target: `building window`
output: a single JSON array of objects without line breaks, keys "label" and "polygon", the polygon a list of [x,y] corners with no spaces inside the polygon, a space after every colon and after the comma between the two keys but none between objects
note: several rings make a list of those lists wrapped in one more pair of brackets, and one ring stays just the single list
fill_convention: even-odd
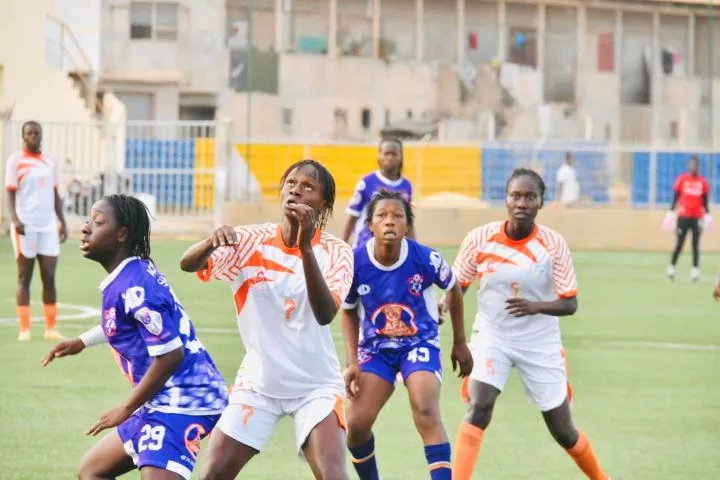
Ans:
[{"label": "building window", "polygon": [[136,40],[147,40],[151,39],[165,41],[173,41],[177,39],[178,29],[178,3],[162,3],[132,2],[130,5],[130,38]]},{"label": "building window", "polygon": [[363,108],[361,114],[361,124],[363,129],[368,131],[371,127],[371,113],[370,109],[366,108]]}]

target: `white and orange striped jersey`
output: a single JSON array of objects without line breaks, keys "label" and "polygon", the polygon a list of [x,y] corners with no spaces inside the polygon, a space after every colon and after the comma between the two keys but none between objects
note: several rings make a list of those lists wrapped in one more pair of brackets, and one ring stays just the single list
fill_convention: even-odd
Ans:
[{"label": "white and orange striped jersey", "polygon": [[577,283],[571,253],[565,240],[561,235],[545,226],[537,225],[530,236],[519,241],[509,238],[505,232],[505,222],[493,222],[474,229],[464,239],[453,268],[461,286],[468,287],[476,278],[480,281],[477,293],[478,312],[473,325],[473,335],[479,332],[494,334],[497,338],[512,341],[558,340],[560,335],[558,317],[541,314],[523,317],[514,317],[506,313],[506,300],[511,297],[520,297],[530,301],[552,301],[558,298],[571,298],[577,295]]},{"label": "white and orange striped jersey", "polygon": [[25,226],[25,232],[43,232],[52,230],[57,228],[57,223],[55,209],[55,189],[58,183],[58,172],[56,160],[46,153],[35,154],[24,150],[9,155],[6,168],[5,186],[7,190],[16,191],[16,212],[20,220]]},{"label": "white and orange striped jersey", "polygon": [[[282,240],[280,224],[268,224],[241,226],[235,228],[239,242],[237,246],[219,248],[209,257],[207,269],[197,273],[202,280],[218,279],[229,283],[232,289],[237,316],[237,323],[246,352],[235,381],[235,387],[248,389],[276,399],[304,397],[320,387],[332,387],[344,392],[344,384],[330,326],[320,326],[315,319],[309,301],[300,248],[288,248]],[[349,245],[324,231],[317,231],[312,240],[313,250],[319,266],[338,307],[349,292],[353,277],[353,254]]]}]

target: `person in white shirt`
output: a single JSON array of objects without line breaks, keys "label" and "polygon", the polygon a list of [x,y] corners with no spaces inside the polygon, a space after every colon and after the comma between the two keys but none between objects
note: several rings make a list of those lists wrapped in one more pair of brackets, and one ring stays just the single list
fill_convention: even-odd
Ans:
[{"label": "person in white shirt", "polygon": [[56,328],[57,294],[55,283],[55,273],[61,244],[67,239],[67,228],[58,189],[58,165],[54,158],[41,150],[42,127],[37,121],[27,121],[22,126],[23,149],[10,155],[7,162],[5,184],[11,221],[11,235],[18,268],[18,284],[16,294],[16,303],[20,329],[18,341],[27,341],[31,339],[30,320],[30,287],[36,257],[39,264],[43,287],[42,291],[45,319],[45,340],[63,340]]},{"label": "person in white shirt", "polygon": [[295,418],[297,452],[307,460],[316,479],[348,479],[345,457],[346,423],[344,409],[345,385],[331,331],[329,326],[350,289],[353,278],[353,252],[348,244],[324,231],[334,203],[335,185],[333,177],[325,167],[313,160],[303,160],[290,166],[281,179],[282,222],[219,228],[211,236],[189,248],[180,260],[183,271],[196,272],[203,281],[214,279],[226,281],[232,289],[238,327],[246,352],[233,386],[228,405],[211,437],[208,456],[202,471],[202,479],[235,478],[250,459],[261,451],[281,418],[288,416]]},{"label": "person in white shirt", "polygon": [[573,164],[572,154],[567,151],[564,163],[560,166],[556,174],[557,190],[557,197],[560,203],[565,206],[569,206],[577,203],[580,199],[580,185],[577,176],[577,172]]}]

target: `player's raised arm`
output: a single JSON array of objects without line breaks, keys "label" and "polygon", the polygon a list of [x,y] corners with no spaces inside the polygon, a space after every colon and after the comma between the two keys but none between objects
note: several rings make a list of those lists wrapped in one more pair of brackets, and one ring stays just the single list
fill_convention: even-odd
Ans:
[{"label": "player's raised arm", "polygon": [[196,243],[187,249],[181,258],[180,263],[181,269],[186,272],[195,272],[207,269],[208,265],[208,260],[215,250],[220,247],[229,246],[236,246],[238,242],[237,234],[233,228],[228,226],[222,226],[214,231],[210,236]]}]

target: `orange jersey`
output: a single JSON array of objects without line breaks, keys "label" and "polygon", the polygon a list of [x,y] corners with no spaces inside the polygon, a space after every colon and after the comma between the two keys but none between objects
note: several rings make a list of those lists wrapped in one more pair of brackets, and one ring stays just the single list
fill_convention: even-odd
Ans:
[{"label": "orange jersey", "polygon": [[[330,326],[320,326],[315,319],[309,302],[302,258],[299,248],[289,248],[282,241],[280,224],[267,224],[235,227],[239,245],[218,248],[209,259],[207,269],[197,273],[202,280],[218,279],[227,282],[232,288],[239,331],[246,350],[235,384],[274,398],[299,398],[321,387],[336,387],[343,391],[344,384]],[[349,291],[353,276],[353,254],[349,245],[324,231],[317,231],[312,240],[313,251],[331,294],[339,307]]]},{"label": "orange jersey", "polygon": [[21,222],[25,223],[26,231],[44,232],[57,228],[55,208],[55,189],[58,183],[58,172],[56,162],[52,157],[44,153],[37,154],[22,150],[9,156],[6,168],[5,186],[7,190],[16,191],[16,212]]},{"label": "orange jersey", "polygon": [[559,335],[559,321],[557,317],[541,314],[517,318],[506,313],[506,300],[511,297],[520,297],[530,301],[553,301],[559,297],[569,298],[577,295],[577,283],[571,254],[566,242],[560,234],[544,226],[537,225],[529,237],[519,241],[509,238],[505,232],[505,222],[494,222],[472,230],[463,241],[453,269],[462,287],[468,287],[476,278],[480,280],[477,292],[478,311],[473,328],[473,335],[489,332],[500,338],[515,341],[556,340]]}]

